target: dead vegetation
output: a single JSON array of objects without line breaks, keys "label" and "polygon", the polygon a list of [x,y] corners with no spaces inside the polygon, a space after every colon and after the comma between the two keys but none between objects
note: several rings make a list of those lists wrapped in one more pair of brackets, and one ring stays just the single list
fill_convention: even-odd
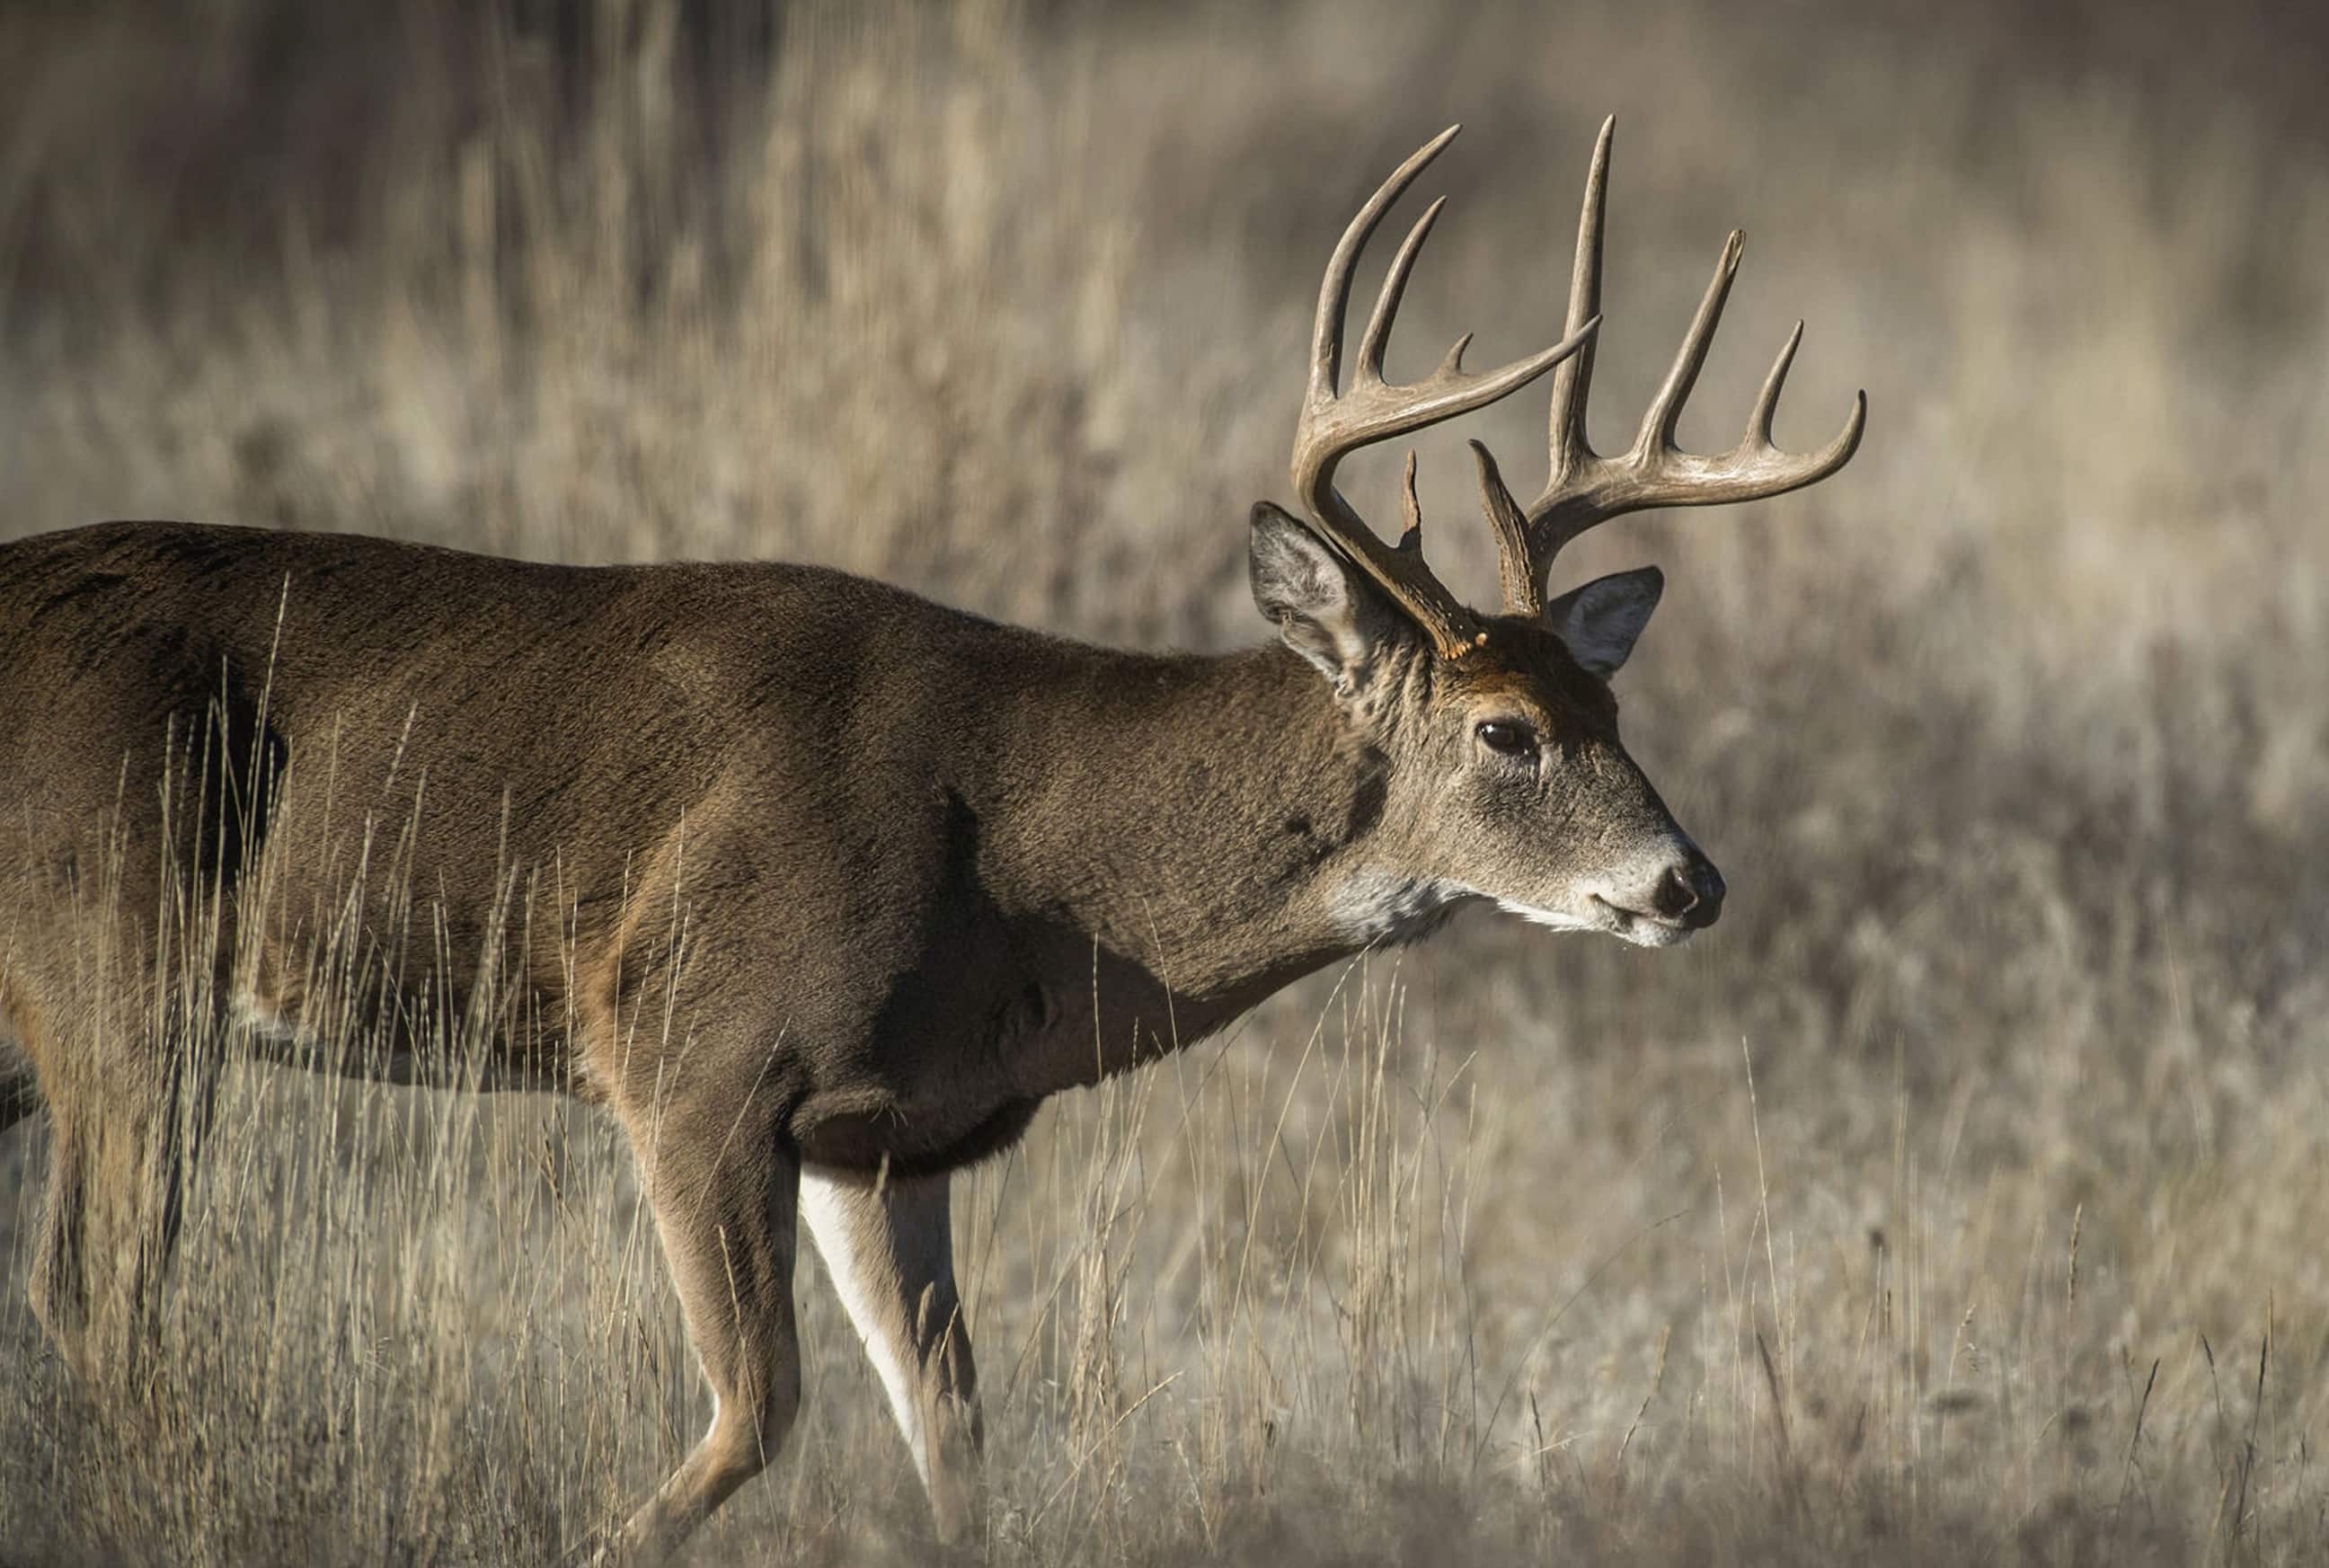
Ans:
[{"label": "dead vegetation", "polygon": [[[1104,640],[1218,646],[1259,637],[1242,579],[1246,505],[1276,494],[1315,269],[1354,198],[1429,130],[1467,119],[1448,218],[1405,309],[1414,343],[1446,341],[1462,299],[1488,357],[1558,335],[1568,233],[1593,126],[1615,109],[1623,183],[1599,372],[1608,407],[1642,407],[1730,224],[1754,250],[1699,407],[1741,409],[1789,323],[1815,318],[1779,439],[1811,445],[1864,383],[1871,434],[1845,477],[1712,526],[1670,514],[1606,529],[1570,571],[1661,562],[1672,601],[1621,684],[1630,736],[1732,882],[1726,921],[1685,952],[1651,956],[1468,917],[1432,946],[1322,978],[1163,1068],[1052,1108],[1021,1153],[975,1176],[961,1259],[991,1402],[992,1555],[1006,1562],[2306,1562],[2329,1500],[2311,1450],[2329,1408],[2323,865],[2329,864],[2329,162],[2301,36],[2116,10],[2035,28],[2004,7],[1906,24],[1815,4],[1776,24],[1711,7],[1156,9],[796,7],[750,25],[691,5],[323,9],[237,0],[196,30],[157,5],[0,16],[0,529],[156,514],[371,530],[561,559],[782,555],[867,571],[990,613]],[[410,1094],[239,1067],[188,1236],[159,1375],[134,1402],[64,1379],[24,1310],[18,1256],[0,1314],[0,1561],[256,1563],[543,1562],[603,1523],[681,1451],[703,1411],[630,1176],[605,1127],[551,1100]],[[787,1459],[716,1520],[695,1560],[906,1561],[927,1548],[912,1471],[836,1307],[804,1291],[811,1398]],[[0,1140],[0,1225],[30,1229],[38,1129]],[[1423,443],[1427,507],[1473,505],[1455,433]],[[1485,598],[1486,532],[1444,529],[1434,562]],[[1518,409],[1481,418],[1499,449],[1537,449]],[[1348,480],[1388,515],[1391,457]]]}]

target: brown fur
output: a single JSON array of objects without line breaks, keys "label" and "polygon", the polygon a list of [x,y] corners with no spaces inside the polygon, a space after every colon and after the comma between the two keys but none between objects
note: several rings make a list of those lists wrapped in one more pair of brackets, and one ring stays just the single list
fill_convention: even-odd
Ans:
[{"label": "brown fur", "polygon": [[[768,564],[583,568],[522,563],[379,540],[153,523],[106,524],[0,545],[0,1004],[21,1059],[0,1048],[0,1125],[42,1101],[52,1123],[48,1225],[34,1290],[43,1321],[84,1371],[135,1350],[172,1240],[223,1042],[322,1041],[325,1067],[463,1087],[552,1086],[605,1105],[628,1132],[718,1412],[712,1431],[623,1535],[642,1554],[671,1547],[779,1445],[799,1398],[790,1286],[802,1167],[828,1186],[826,1254],[870,1343],[919,1377],[929,1487],[948,1525],[975,1514],[976,1386],[947,1255],[944,1173],[1009,1145],[1045,1098],[1197,1039],[1291,980],[1370,942],[1420,933],[1455,900],[1483,893],[1551,910],[1656,881],[1688,846],[1617,743],[1614,705],[1549,628],[1509,619],[1455,669],[1346,571],[1339,598],[1272,600],[1290,643],[1213,657],[1109,652],[1008,628],[831,571]],[[1549,738],[1542,771],[1525,776],[1478,750],[1483,716],[1521,716]],[[363,1028],[335,1031],[316,1010],[353,987]],[[207,976],[184,995],[153,993],[156,972]],[[1309,585],[1333,590],[1334,560],[1321,550]],[[156,967],[157,944],[197,961]]]}]

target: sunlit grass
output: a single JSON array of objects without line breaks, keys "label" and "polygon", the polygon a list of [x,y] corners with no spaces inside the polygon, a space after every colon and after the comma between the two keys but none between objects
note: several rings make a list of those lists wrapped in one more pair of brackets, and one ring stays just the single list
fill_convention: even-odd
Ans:
[{"label": "sunlit grass", "polygon": [[[2329,1357],[2320,866],[2329,862],[2329,704],[2323,701],[2329,169],[2227,96],[1995,76],[1975,39],[1629,7],[1418,14],[1390,5],[1116,18],[1061,8],[798,9],[707,70],[676,7],[607,5],[574,41],[398,5],[349,36],[316,22],[265,67],[286,5],[245,0],[193,52],[159,14],[0,18],[10,162],[0,167],[0,532],[141,514],[365,530],[564,560],[782,555],[872,572],[995,616],[1146,647],[1252,641],[1241,519],[1281,478],[1315,269],[1353,201],[1430,130],[1471,122],[1435,178],[1456,197],[1403,314],[1395,373],[1477,327],[1483,354],[1546,337],[1592,127],[1620,113],[1596,438],[1616,445],[1654,386],[1730,225],[1751,235],[1739,293],[1683,434],[1726,445],[1787,326],[1810,320],[1778,434],[1809,447],[1869,388],[1867,446],[1830,485],[1741,513],[1633,520],[1579,547],[1578,572],[1657,559],[1674,589],[1620,689],[1632,747],[1735,890],[1724,924],[1684,951],[1652,956],[1467,916],[1432,946],[1325,974],[1158,1069],[1051,1107],[1019,1152],[960,1180],[957,1249],[989,1408],[993,1554],[1006,1561],[2307,1561],[2328,1499],[2312,1456]],[[0,1561],[540,1562],[621,1514],[684,1452],[707,1412],[627,1162],[608,1123],[548,1097],[436,1095],[236,1066],[175,1281],[159,1381],[133,1403],[65,1379],[12,1289],[0,1327]],[[718,1517],[695,1559],[919,1560],[929,1543],[909,1461],[816,1263],[800,1264],[810,1400],[786,1458]],[[1459,584],[1491,581],[1458,439],[1477,430],[1531,482],[1543,410],[1531,396],[1422,445],[1432,555]],[[0,1219],[24,1252],[42,1152],[38,1127],[0,1139]],[[231,107],[282,92],[312,94],[269,142]],[[1353,465],[1351,492],[1381,513],[1388,468]]]}]

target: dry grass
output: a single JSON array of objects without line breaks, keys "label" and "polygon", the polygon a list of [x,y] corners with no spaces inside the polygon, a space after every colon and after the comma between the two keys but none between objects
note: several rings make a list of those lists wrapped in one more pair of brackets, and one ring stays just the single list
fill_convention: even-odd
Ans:
[{"label": "dry grass", "polygon": [[[1405,312],[1407,364],[1475,326],[1487,353],[1547,337],[1591,126],[1621,113],[1599,433],[1613,439],[1652,387],[1728,224],[1751,231],[1748,271],[1684,437],[1720,441],[1793,316],[1813,321],[1780,436],[1807,446],[1868,386],[1872,436],[1843,478],[1746,513],[1624,524],[1583,565],[1661,560],[1675,587],[1623,690],[1632,744],[1736,890],[1724,926],[1681,954],[1647,955],[1470,918],[1431,947],[1321,978],[1165,1067],[1054,1107],[1022,1152],[969,1178],[961,1251],[995,1434],[994,1556],[1005,1561],[2308,1562],[2329,1509],[2311,1438],[2329,1419],[2322,866],[2329,864],[2328,155],[2307,39],[2230,18],[2202,35],[2172,13],[1961,11],[1947,34],[1818,2],[1771,17],[1604,5],[1433,14],[1388,3],[1112,14],[1070,6],[795,9],[750,26],[703,5],[508,6],[495,23],[416,0],[353,14],[238,0],[193,30],[160,6],[0,15],[0,531],[153,514],[382,531],[563,559],[782,554],[871,571],[988,612],[1104,639],[1215,647],[1259,635],[1242,587],[1243,506],[1277,491],[1315,269],[1351,203],[1429,129],[1472,121],[1442,176],[1457,198]],[[173,1299],[167,1374],[133,1414],[64,1380],[13,1289],[0,1313],[0,1561],[542,1562],[649,1486],[704,1415],[629,1174],[604,1125],[552,1101],[401,1093],[239,1068]],[[813,1397],[787,1458],[725,1514],[695,1559],[900,1561],[927,1554],[910,1471],[837,1310],[803,1265]],[[1424,446],[1438,557],[1480,586],[1490,561],[1450,434]],[[29,1224],[39,1133],[0,1141],[0,1223]],[[1479,421],[1524,477],[1535,417],[1520,405]]]}]

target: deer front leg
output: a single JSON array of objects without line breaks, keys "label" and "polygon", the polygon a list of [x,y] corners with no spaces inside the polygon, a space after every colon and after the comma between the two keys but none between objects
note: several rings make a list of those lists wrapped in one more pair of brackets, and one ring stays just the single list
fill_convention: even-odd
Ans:
[{"label": "deer front leg", "polygon": [[931,1506],[938,1535],[948,1544],[977,1536],[984,1527],[985,1502],[981,1460],[982,1429],[970,1340],[958,1300],[952,1261],[948,1178],[887,1179],[813,1167],[801,1176],[801,1211],[850,1318],[876,1368]]},{"label": "deer front leg", "polygon": [[675,1102],[623,1108],[624,1119],[642,1171],[669,1274],[681,1300],[691,1342],[715,1401],[706,1434],[662,1487],[625,1524],[605,1557],[627,1565],[659,1562],[674,1551],[726,1497],[770,1462],[781,1448],[799,1406],[801,1382],[791,1284],[796,1243],[798,1160],[770,1114],[738,1112],[732,1099],[703,1092]]}]

